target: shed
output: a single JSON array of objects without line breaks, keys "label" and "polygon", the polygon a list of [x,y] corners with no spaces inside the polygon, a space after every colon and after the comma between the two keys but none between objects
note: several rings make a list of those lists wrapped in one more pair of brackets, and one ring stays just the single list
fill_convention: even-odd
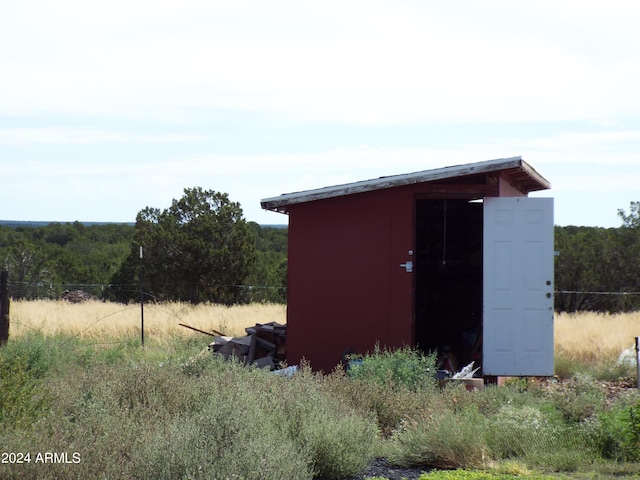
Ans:
[{"label": "shed", "polygon": [[305,358],[315,370],[330,371],[348,355],[371,352],[377,344],[382,348],[417,347],[425,351],[452,351],[461,367],[474,360],[485,376],[553,376],[553,198],[528,198],[530,192],[550,189],[550,183],[519,156],[447,167],[280,195],[260,201],[263,208],[289,215],[288,250],[287,362],[294,365]]}]

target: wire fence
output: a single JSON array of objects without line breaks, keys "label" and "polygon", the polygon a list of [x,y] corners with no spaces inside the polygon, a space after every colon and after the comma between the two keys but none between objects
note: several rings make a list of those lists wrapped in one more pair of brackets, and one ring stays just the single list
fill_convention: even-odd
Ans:
[{"label": "wire fence", "polygon": [[[9,281],[8,286],[10,298],[31,300],[42,299],[58,300],[63,299],[73,302],[91,299],[106,301],[122,301],[126,299],[134,301],[140,298],[140,284],[105,284],[69,283],[39,283],[13,282]],[[640,310],[640,291],[601,291],[559,290],[554,292],[555,297],[554,306],[556,311],[572,312],[579,311],[624,312]],[[228,285],[220,287],[222,298],[233,299],[233,303],[287,303],[287,288],[283,286],[243,285]],[[153,301],[160,300],[152,292],[144,291],[144,300]]]},{"label": "wire fence", "polygon": [[589,291],[567,290],[554,291],[554,310],[562,312],[569,312],[586,311],[615,313],[636,311],[640,310],[640,291]]},{"label": "wire fence", "polygon": [[[78,302],[86,300],[115,301],[113,302],[140,299],[140,284],[97,284],[75,283],[41,283],[13,282],[9,281],[8,285],[9,295],[12,299],[37,300],[47,299],[52,300],[58,300],[63,299],[72,302]],[[233,299],[233,303],[286,303],[287,288],[282,286],[228,285],[220,287],[222,298]],[[143,291],[143,297],[145,301],[154,301],[161,300],[153,292]]]}]

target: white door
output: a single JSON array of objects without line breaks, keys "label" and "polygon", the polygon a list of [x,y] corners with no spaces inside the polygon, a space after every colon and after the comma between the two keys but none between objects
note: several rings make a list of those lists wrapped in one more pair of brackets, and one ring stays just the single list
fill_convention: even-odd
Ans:
[{"label": "white door", "polygon": [[553,242],[553,198],[503,197],[501,198],[484,198],[483,323],[483,375],[496,376],[552,376],[554,372],[553,316],[553,275],[554,271]]}]

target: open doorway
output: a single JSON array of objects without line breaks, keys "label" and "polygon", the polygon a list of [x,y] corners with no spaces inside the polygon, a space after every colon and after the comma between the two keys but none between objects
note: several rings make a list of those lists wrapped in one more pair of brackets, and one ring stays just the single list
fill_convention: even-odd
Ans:
[{"label": "open doorway", "polygon": [[482,338],[483,266],[483,203],[466,199],[416,199],[415,210],[415,335],[416,346],[426,352],[437,351],[441,354],[449,349],[459,369],[474,360],[477,366],[481,366]]}]

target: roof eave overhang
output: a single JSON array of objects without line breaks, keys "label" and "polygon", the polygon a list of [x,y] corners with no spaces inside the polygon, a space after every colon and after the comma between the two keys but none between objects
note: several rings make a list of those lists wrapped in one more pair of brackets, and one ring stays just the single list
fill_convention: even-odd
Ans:
[{"label": "roof eave overhang", "polygon": [[495,172],[504,172],[506,177],[524,193],[533,191],[549,189],[552,185],[548,181],[520,157],[512,157],[469,164],[452,166],[442,168],[380,178],[286,194],[261,200],[262,209],[286,213],[291,205],[325,199],[419,183],[431,182],[472,175]]}]

